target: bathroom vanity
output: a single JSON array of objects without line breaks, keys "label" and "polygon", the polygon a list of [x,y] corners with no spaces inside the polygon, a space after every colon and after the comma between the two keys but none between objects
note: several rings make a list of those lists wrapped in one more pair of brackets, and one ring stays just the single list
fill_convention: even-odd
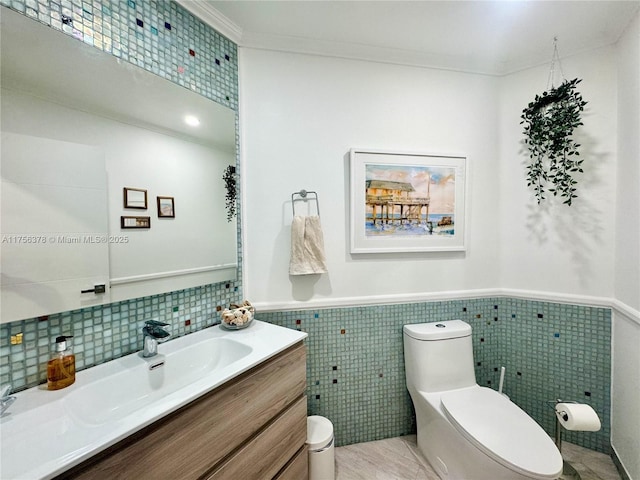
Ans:
[{"label": "bathroom vanity", "polygon": [[225,331],[218,325],[159,346],[160,354],[147,360],[135,354],[78,373],[76,384],[54,393],[38,387],[16,394],[17,400],[0,423],[2,442],[2,464],[0,478],[147,479],[169,478],[192,479],[307,479],[306,424],[306,350],[302,341],[307,334],[257,321],[251,327],[241,331]]}]

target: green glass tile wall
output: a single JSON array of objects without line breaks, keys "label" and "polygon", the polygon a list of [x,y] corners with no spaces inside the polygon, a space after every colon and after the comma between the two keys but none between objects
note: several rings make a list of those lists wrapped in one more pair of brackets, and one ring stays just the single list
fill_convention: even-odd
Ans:
[{"label": "green glass tile wall", "polygon": [[603,427],[600,432],[565,432],[565,440],[609,454],[611,333],[609,309],[501,298],[495,298],[363,307],[262,313],[258,319],[308,332],[307,396],[309,414],[323,415],[333,421],[337,446],[407,434],[416,431],[413,407],[405,386],[402,328],[403,324],[459,319],[469,322],[473,329],[473,341],[477,383],[497,390],[502,366],[506,367],[504,392],[550,433],[554,433],[555,419],[551,403],[558,398],[591,404],[599,414]]},{"label": "green glass tile wall", "polygon": [[[0,4],[107,53],[136,65],[230,108],[236,112],[236,146],[239,147],[237,46],[171,1],[130,0],[0,0]],[[217,316],[216,308],[240,301],[241,281],[232,281],[191,289],[5,324],[0,326],[0,385],[11,384],[14,391],[38,385],[46,380],[46,363],[55,337],[61,334],[74,335],[73,343],[79,369],[89,367],[139,350],[142,343],[141,330],[144,320],[155,318],[168,322],[175,337],[209,326]],[[238,231],[238,278],[241,278],[242,253],[240,228]],[[23,344],[11,345],[11,335],[23,333]],[[238,225],[241,224],[241,206],[238,200]]]}]

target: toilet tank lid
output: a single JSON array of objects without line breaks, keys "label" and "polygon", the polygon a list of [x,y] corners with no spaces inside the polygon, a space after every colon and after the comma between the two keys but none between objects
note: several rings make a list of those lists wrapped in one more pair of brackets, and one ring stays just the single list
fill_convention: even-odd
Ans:
[{"label": "toilet tank lid", "polygon": [[459,320],[451,320],[447,321],[404,325],[403,330],[405,335],[420,340],[424,340],[428,341],[459,338],[471,335],[472,330],[470,325],[463,321]]}]

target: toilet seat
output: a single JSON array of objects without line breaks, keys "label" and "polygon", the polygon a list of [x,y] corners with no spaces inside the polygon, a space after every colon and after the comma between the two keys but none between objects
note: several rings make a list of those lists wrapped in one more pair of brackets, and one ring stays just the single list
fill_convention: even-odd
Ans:
[{"label": "toilet seat", "polygon": [[542,428],[522,410],[505,397],[494,390],[477,386],[442,393],[441,402],[446,416],[458,431],[468,440],[490,457],[504,466],[518,473],[535,478],[547,479],[555,479],[561,474],[563,465],[562,457],[552,440]]}]

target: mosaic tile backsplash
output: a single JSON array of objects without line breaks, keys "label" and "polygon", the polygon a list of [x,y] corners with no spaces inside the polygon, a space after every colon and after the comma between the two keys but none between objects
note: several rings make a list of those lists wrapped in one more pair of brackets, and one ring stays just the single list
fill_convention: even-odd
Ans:
[{"label": "mosaic tile backsplash", "polygon": [[[73,335],[70,344],[76,356],[76,367],[78,371],[141,350],[143,341],[142,328],[146,320],[154,319],[170,324],[171,338],[176,338],[210,326],[220,321],[220,310],[238,301],[238,289],[232,282],[211,285],[115,303],[105,306],[89,308],[0,325],[0,385],[11,384],[14,391],[36,386],[46,382],[47,362],[53,350],[55,337],[62,335]],[[21,333],[21,343],[13,344]]]},{"label": "mosaic tile backsplash", "polygon": [[570,442],[605,453],[610,451],[610,414],[611,314],[609,309],[503,298],[490,298],[410,304],[312,310],[258,314],[258,319],[307,332],[308,363],[307,370],[308,414],[323,415],[333,421],[337,446],[415,433],[415,421],[412,403],[405,386],[402,328],[404,324],[460,319],[472,325],[477,383],[497,390],[502,365],[507,367],[503,391],[552,435],[556,426],[552,401],[559,398],[590,404],[599,414],[603,428],[598,432],[564,432],[563,438]]}]

